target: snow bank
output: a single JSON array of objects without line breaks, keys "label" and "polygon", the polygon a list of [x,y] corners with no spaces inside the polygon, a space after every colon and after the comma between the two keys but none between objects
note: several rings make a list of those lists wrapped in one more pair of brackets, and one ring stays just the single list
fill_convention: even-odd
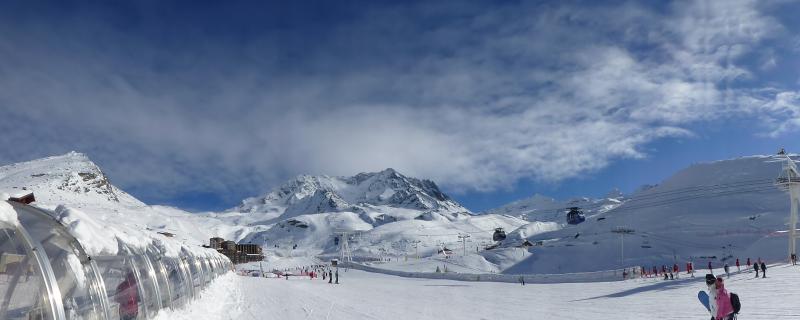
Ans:
[{"label": "snow bank", "polygon": [[76,209],[67,207],[63,205],[59,205],[55,210],[55,218],[65,226],[73,236],[75,236],[89,255],[116,255],[119,249],[119,245],[116,234],[121,234],[113,227],[101,224],[85,213]]},{"label": "snow bank", "polygon": [[14,225],[18,224],[17,214],[13,207],[9,204],[4,201],[0,201],[0,222],[5,222]]},{"label": "snow bank", "polygon": [[[181,308],[175,310],[165,309],[161,309],[153,320],[179,320],[184,319],[188,320],[217,319],[240,319],[243,311],[243,295],[240,282],[242,278],[238,277],[234,272],[230,272],[216,279],[205,289],[201,293],[199,298],[190,302],[189,304]],[[263,313],[261,317],[254,314],[249,314],[249,317],[256,318],[264,318]]]}]

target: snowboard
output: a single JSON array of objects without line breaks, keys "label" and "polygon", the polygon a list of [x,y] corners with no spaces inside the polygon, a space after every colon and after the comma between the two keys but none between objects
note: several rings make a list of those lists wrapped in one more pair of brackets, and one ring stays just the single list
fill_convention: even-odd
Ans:
[{"label": "snowboard", "polygon": [[710,313],[710,307],[709,297],[706,291],[699,291],[697,295],[700,302]]}]

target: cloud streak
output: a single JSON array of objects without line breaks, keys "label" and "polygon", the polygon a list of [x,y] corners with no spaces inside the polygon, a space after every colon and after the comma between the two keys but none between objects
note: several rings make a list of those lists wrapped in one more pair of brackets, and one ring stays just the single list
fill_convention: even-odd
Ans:
[{"label": "cloud streak", "polygon": [[[123,187],[134,187],[146,197],[163,200],[182,192],[215,192],[235,198],[260,192],[296,173],[343,175],[392,167],[410,175],[431,178],[453,191],[485,191],[506,187],[523,178],[552,182],[599,170],[618,159],[646,157],[642,147],[658,139],[691,136],[689,125],[757,114],[765,134],[780,135],[800,128],[799,94],[790,87],[760,82],[764,62],[748,63],[765,43],[788,35],[784,25],[753,1],[699,1],[652,8],[635,4],[582,6],[555,4],[484,6],[440,3],[357,8],[343,19],[316,24],[304,15],[281,27],[261,25],[265,17],[248,13],[282,8],[232,9],[232,15],[207,13],[195,15],[242,27],[233,29],[197,28],[194,20],[166,22],[175,16],[150,17],[151,8],[136,8],[135,18],[112,9],[75,10],[57,19],[44,14],[5,14],[0,25],[0,92],[2,144],[29,139],[37,142],[0,156],[2,162],[17,161],[77,149],[88,153]],[[773,63],[782,50],[769,52]]]}]

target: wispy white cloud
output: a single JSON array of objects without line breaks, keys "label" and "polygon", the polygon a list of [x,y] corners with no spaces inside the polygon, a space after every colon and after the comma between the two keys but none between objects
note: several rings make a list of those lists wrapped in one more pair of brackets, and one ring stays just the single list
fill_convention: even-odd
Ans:
[{"label": "wispy white cloud", "polygon": [[453,190],[489,190],[505,187],[523,177],[552,182],[598,170],[619,159],[646,157],[641,148],[656,139],[691,136],[690,125],[756,113],[769,134],[780,134],[800,129],[797,92],[759,83],[752,64],[741,61],[758,52],[765,40],[788,36],[781,23],[763,12],[756,1],[698,1],[677,3],[658,10],[632,3],[612,7],[597,5],[589,7],[556,4],[483,7],[468,5],[419,4],[407,7],[371,7],[349,21],[314,29],[304,39],[282,39],[270,31],[248,35],[245,40],[231,43],[210,32],[193,30],[170,37],[186,46],[167,45],[150,39],[151,33],[107,28],[108,18],[25,21],[0,22],[0,82],[0,106],[7,116],[0,120],[3,143],[34,137],[37,144],[24,146],[0,160],[8,161],[77,149],[90,153],[121,184],[168,195],[181,191],[214,191],[237,196],[261,191],[291,175],[301,173],[347,174],[393,167],[409,174],[434,179]]}]

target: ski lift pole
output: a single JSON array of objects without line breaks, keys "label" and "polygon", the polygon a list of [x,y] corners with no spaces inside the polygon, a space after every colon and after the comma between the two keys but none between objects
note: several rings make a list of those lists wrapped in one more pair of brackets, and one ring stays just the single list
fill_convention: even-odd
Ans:
[{"label": "ski lift pole", "polygon": [[627,234],[632,234],[635,232],[634,229],[632,229],[620,226],[615,228],[611,230],[612,233],[616,233],[620,234],[621,238],[621,267],[625,268],[624,267],[624,235]]},{"label": "ski lift pole", "polygon": [[463,249],[463,255],[466,256],[466,239],[470,237],[470,235],[468,234],[459,234],[458,237],[461,240]]}]

